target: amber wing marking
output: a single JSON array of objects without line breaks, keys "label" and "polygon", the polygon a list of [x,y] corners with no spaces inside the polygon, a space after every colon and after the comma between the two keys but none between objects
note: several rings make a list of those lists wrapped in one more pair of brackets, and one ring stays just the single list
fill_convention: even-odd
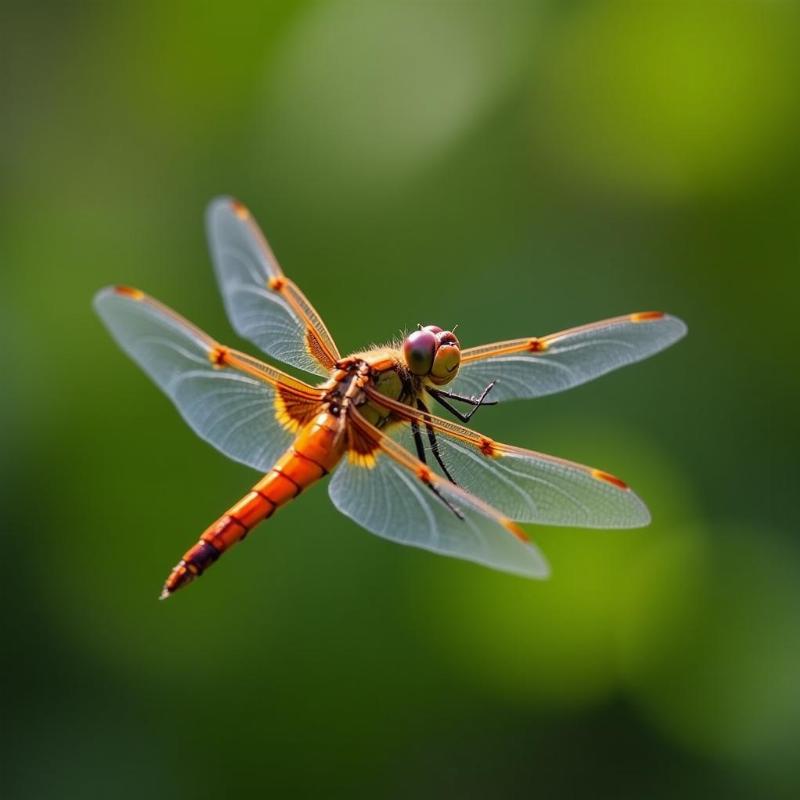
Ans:
[{"label": "amber wing marking", "polygon": [[278,384],[275,399],[276,416],[280,423],[288,430],[295,432],[312,419],[320,409],[320,397],[310,397],[299,394],[288,387]]}]

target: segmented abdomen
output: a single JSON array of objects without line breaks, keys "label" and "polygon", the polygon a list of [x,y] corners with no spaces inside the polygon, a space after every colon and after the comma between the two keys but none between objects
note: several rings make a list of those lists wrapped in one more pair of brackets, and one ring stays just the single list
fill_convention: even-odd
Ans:
[{"label": "segmented abdomen", "polygon": [[231,546],[244,538],[255,525],[271,516],[279,507],[295,497],[305,488],[320,479],[335,466],[344,451],[345,442],[340,433],[341,419],[324,411],[301,429],[294,443],[281,457],[270,471],[239,501],[203,532],[197,543],[187,551],[168,577],[160,597],[164,599],[199,576]]}]

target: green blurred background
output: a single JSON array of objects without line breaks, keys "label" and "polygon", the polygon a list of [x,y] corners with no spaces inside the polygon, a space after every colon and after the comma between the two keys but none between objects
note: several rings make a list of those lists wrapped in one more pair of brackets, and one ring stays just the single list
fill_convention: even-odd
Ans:
[{"label": "green blurred background", "polygon": [[[296,3],[1,4],[0,13],[0,326],[7,348],[2,408],[2,796],[6,798],[317,796],[330,797],[797,797],[800,792],[800,546],[797,522],[798,369],[796,324],[800,208],[798,4],[787,0],[634,2],[341,2]],[[287,270],[319,308],[344,352],[386,338],[419,321],[459,326],[463,345],[548,331],[650,307],[669,310],[689,322],[690,337],[661,356],[565,394],[485,411],[478,424],[491,436],[607,468],[632,483],[654,513],[650,529],[621,532],[530,529],[554,566],[549,583],[527,581],[378,540],[333,511],[322,485],[292,504],[198,583],[166,604],[156,602],[161,582],[182,552],[257,477],[198,440],[144,375],[117,349],[89,307],[94,291],[120,281],[150,291],[224,341],[233,342],[208,260],[202,224],[205,203],[222,192],[247,202]]]}]

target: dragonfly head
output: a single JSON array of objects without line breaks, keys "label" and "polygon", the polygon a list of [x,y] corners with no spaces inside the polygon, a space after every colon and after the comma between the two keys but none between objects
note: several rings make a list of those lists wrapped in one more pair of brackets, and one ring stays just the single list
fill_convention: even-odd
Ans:
[{"label": "dragonfly head", "polygon": [[454,379],[457,374],[461,358],[459,341],[451,331],[445,331],[436,325],[427,325],[405,337],[403,351],[407,367],[415,375],[428,378],[435,385],[445,385]]}]

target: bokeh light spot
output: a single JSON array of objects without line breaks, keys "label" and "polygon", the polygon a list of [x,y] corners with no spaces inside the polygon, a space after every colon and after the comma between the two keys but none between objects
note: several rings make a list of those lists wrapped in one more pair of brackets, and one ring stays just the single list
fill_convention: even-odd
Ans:
[{"label": "bokeh light spot", "polygon": [[720,3],[682,0],[671,3],[591,2],[565,17],[560,34],[555,36],[540,75],[533,125],[546,150],[579,181],[597,182],[612,189],[631,189],[669,198],[710,190],[729,189],[770,165],[774,168],[793,141],[790,122],[797,119],[797,92],[782,76],[797,69],[796,49],[786,31],[797,18],[794,10],[781,3],[743,2]]},{"label": "bokeh light spot", "polygon": [[797,691],[796,666],[800,657],[800,560],[769,528],[746,528],[718,523],[698,548],[697,541],[684,537],[653,551],[637,571],[635,588],[627,607],[623,652],[630,683],[646,716],[676,741],[701,753],[769,762],[786,756],[800,734],[800,695]]}]

